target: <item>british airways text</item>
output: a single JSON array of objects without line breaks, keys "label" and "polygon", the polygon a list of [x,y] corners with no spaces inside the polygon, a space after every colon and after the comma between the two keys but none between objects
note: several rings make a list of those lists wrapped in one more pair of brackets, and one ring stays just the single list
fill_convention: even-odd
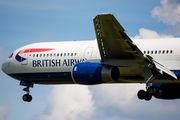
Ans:
[{"label": "british airways text", "polygon": [[33,60],[32,62],[32,66],[35,67],[52,67],[67,66],[72,66],[78,63],[80,63],[86,60],[87,59],[62,59],[64,60],[58,59],[47,59],[45,60]]}]

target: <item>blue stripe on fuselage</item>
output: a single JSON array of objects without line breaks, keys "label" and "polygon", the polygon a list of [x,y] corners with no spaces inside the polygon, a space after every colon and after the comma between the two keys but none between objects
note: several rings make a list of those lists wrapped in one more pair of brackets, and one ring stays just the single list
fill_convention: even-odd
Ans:
[{"label": "blue stripe on fuselage", "polygon": [[71,72],[46,72],[42,73],[21,73],[7,74],[10,76],[14,78],[19,80],[30,81],[35,83],[39,83],[44,84],[42,83],[51,84],[72,84],[74,83],[71,77]]},{"label": "blue stripe on fuselage", "polygon": [[180,70],[172,70],[170,71],[174,72],[175,75],[180,76]]}]

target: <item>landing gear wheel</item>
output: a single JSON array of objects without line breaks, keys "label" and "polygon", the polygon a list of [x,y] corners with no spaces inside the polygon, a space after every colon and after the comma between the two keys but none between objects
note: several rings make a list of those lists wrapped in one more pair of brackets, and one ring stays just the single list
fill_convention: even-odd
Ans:
[{"label": "landing gear wheel", "polygon": [[145,98],[143,98],[147,101],[151,100],[152,96],[152,95],[146,92],[145,94]]},{"label": "landing gear wheel", "polygon": [[31,102],[32,98],[32,96],[28,94],[24,94],[22,98],[25,102]]},{"label": "landing gear wheel", "polygon": [[151,100],[152,96],[152,95],[147,92],[143,91],[145,90],[140,90],[137,94],[138,98],[141,100],[145,99],[147,101]]},{"label": "landing gear wheel", "polygon": [[147,93],[151,95],[155,95],[157,92],[156,88],[150,87],[147,89]]},{"label": "landing gear wheel", "polygon": [[159,89],[156,94],[158,96],[162,95],[162,91],[163,90]]},{"label": "landing gear wheel", "polygon": [[140,90],[137,95],[140,100],[143,100],[145,97],[146,92],[144,90]]}]

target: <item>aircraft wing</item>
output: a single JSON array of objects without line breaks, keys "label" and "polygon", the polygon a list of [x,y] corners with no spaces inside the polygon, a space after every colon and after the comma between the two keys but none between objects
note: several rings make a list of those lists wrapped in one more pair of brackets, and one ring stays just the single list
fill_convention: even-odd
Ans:
[{"label": "aircraft wing", "polygon": [[154,61],[152,57],[150,56],[145,56],[140,50],[127,35],[125,32],[124,28],[123,28],[112,14],[99,14],[93,19],[96,36],[102,63],[115,66],[124,67],[132,66],[134,64],[140,64],[144,66],[144,70],[142,74],[142,75],[145,79],[146,82],[152,82],[159,74],[163,74],[163,72],[167,74],[175,79],[177,79],[176,75],[172,72],[160,64]]},{"label": "aircraft wing", "polygon": [[[112,61],[113,64],[117,63],[116,66],[118,63],[118,66],[128,66],[134,64],[139,59],[144,59],[143,54],[139,49],[127,35],[125,32],[124,28],[123,28],[112,14],[99,14],[101,15],[97,15],[93,20],[94,22],[94,26],[96,34],[97,42],[98,44],[101,57],[101,60],[104,62],[108,62]],[[129,65],[124,64],[123,60],[129,60]],[[120,60],[123,62],[121,62],[122,64],[116,62]]]}]

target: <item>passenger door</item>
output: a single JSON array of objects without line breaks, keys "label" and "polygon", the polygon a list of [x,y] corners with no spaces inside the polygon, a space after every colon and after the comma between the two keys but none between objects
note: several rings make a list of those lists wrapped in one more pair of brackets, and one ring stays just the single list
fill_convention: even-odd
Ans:
[{"label": "passenger door", "polygon": [[88,59],[92,58],[92,55],[93,47],[89,47],[87,48],[86,49],[84,55],[84,59],[88,60]]}]

